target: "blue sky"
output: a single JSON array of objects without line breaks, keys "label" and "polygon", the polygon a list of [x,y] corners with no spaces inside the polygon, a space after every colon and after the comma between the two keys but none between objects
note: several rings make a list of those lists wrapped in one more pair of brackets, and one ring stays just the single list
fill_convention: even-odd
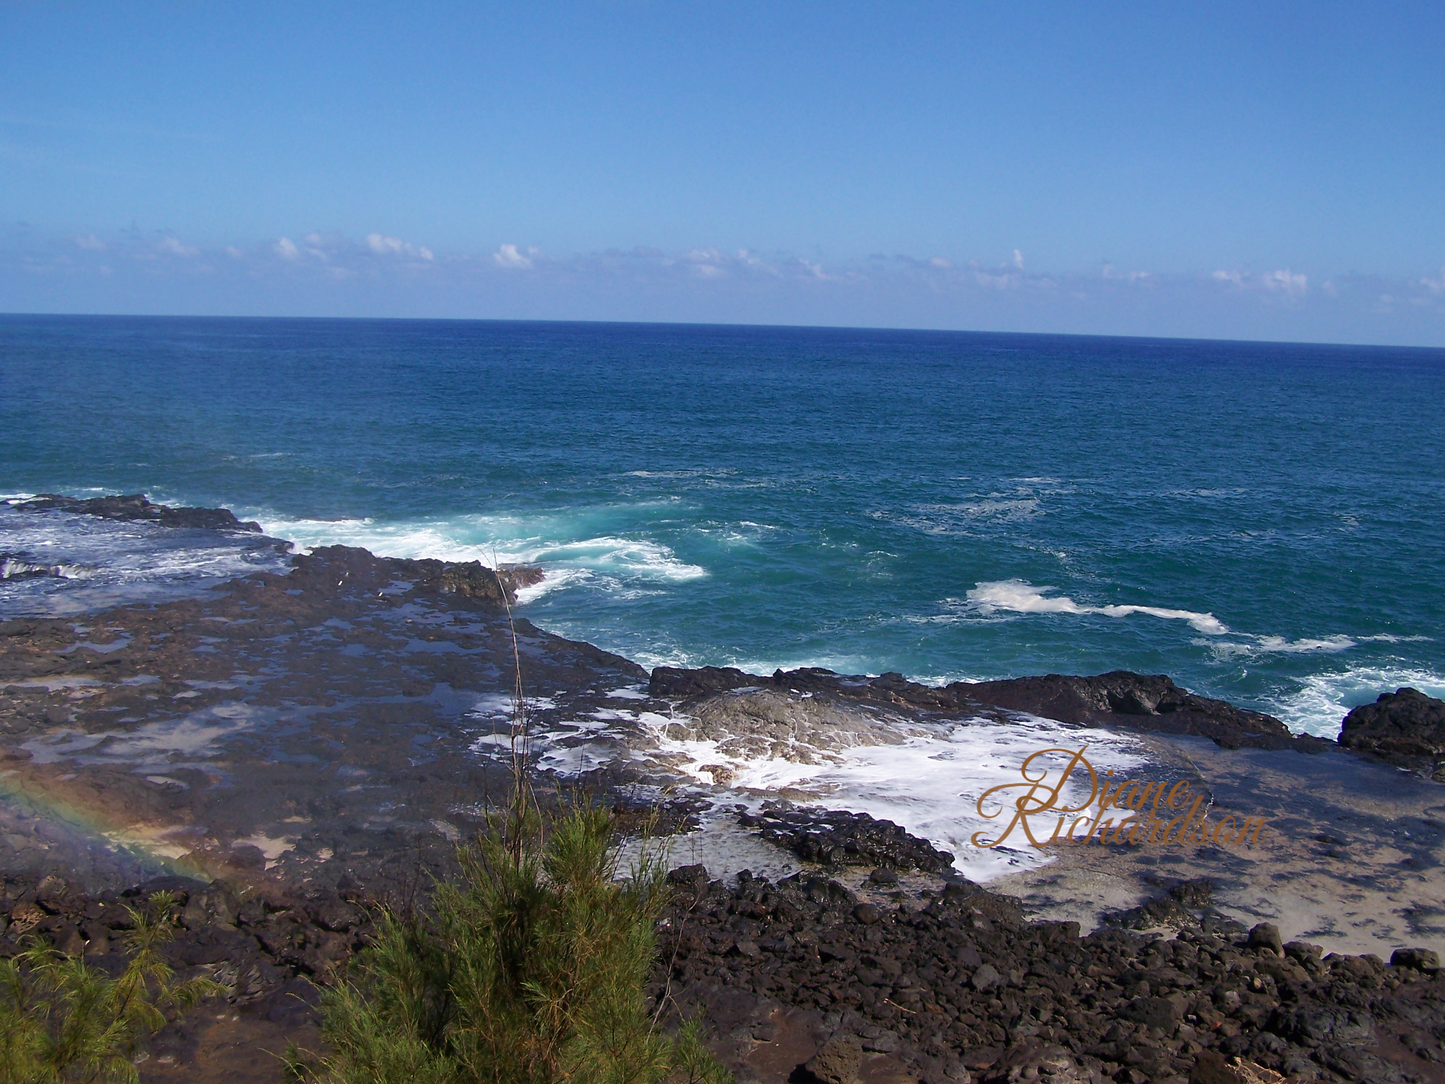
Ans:
[{"label": "blue sky", "polygon": [[692,320],[846,324],[1445,344],[1445,5],[651,3],[408,4],[0,3],[0,310]]}]

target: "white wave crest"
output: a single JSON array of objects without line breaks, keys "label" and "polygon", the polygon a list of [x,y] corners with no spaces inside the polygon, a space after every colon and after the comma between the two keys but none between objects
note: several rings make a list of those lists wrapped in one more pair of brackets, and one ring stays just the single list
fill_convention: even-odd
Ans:
[{"label": "white wave crest", "polygon": [[1254,657],[1263,654],[1334,654],[1368,643],[1428,642],[1433,638],[1419,635],[1405,636],[1390,634],[1359,636],[1334,635],[1325,637],[1290,639],[1272,635],[1255,635],[1244,641],[1211,642],[1195,641],[1211,649],[1217,658],[1224,659],[1241,656]]},{"label": "white wave crest", "polygon": [[68,512],[23,513],[0,504],[0,537],[8,551],[0,556],[0,615],[70,615],[128,603],[192,596],[234,577],[261,571],[281,571],[286,559],[272,541],[261,536],[238,533],[178,531],[149,522],[119,521]]},{"label": "white wave crest", "polygon": [[533,601],[550,593],[585,582],[613,593],[625,593],[640,584],[684,582],[708,576],[706,569],[679,559],[670,547],[658,541],[608,532],[588,535],[585,530],[598,515],[584,512],[574,517],[563,515],[530,517],[466,515],[458,517],[381,523],[370,518],[329,520],[297,519],[258,515],[266,534],[290,540],[305,551],[332,544],[362,547],[380,556],[481,562],[485,564],[534,564],[543,567],[547,578],[518,594],[521,601]]},{"label": "white wave crest", "polygon": [[1052,586],[1036,587],[1017,578],[1003,581],[981,582],[966,595],[970,607],[985,615],[1001,611],[1025,613],[1095,614],[1118,617],[1142,614],[1162,619],[1186,621],[1199,632],[1215,636],[1229,634],[1229,629],[1212,614],[1179,609],[1139,605],[1086,606],[1065,595],[1050,596],[1046,593],[1058,590]]},{"label": "white wave crest", "polygon": [[1445,699],[1445,675],[1421,669],[1365,666],[1332,673],[1322,673],[1303,678],[1299,691],[1280,699],[1266,708],[1294,731],[1333,739],[1337,737],[1344,717],[1352,708],[1375,701],[1381,693],[1393,692],[1402,687],[1412,687],[1429,696]]}]

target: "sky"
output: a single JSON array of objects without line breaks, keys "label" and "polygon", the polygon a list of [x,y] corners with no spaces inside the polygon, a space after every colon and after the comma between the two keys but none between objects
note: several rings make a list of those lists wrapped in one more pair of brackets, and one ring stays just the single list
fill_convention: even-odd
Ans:
[{"label": "sky", "polygon": [[989,4],[745,2],[314,3],[0,3],[0,311],[635,320],[848,325],[1445,345],[1445,5],[1434,3]]}]

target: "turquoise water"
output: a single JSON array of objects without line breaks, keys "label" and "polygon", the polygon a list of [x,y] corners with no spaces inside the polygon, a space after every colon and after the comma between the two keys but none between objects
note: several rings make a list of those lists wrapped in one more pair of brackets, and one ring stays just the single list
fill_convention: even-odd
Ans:
[{"label": "turquoise water", "polygon": [[891,331],[449,322],[0,317],[0,492],[145,492],[160,501],[226,506],[303,546],[343,541],[392,555],[539,561],[549,576],[523,606],[537,624],[656,665],[825,666],[858,673],[894,670],[927,681],[1125,668],[1170,674],[1191,689],[1276,713],[1296,728],[1333,735],[1346,708],[1404,683],[1445,695],[1445,415],[1445,351]]}]

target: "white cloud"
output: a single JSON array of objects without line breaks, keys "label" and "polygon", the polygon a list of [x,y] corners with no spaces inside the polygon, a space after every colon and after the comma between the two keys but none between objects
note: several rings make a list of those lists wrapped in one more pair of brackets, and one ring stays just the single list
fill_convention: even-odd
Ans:
[{"label": "white cloud", "polygon": [[690,250],[684,257],[684,262],[691,264],[694,273],[704,278],[719,278],[727,275],[727,271],[720,264],[726,259],[720,251],[714,248]]},{"label": "white cloud", "polygon": [[[0,274],[71,275],[74,282],[140,274],[188,280],[202,269],[235,281],[238,296],[269,277],[302,307],[308,284],[398,283],[424,276],[432,287],[426,302],[448,312],[543,311],[547,306],[599,318],[643,316],[751,322],[871,322],[904,326],[967,326],[1134,334],[1215,334],[1247,338],[1344,338],[1440,342],[1439,314],[1445,313],[1445,267],[1404,277],[1296,273],[1287,265],[1229,265],[1192,272],[1130,270],[1102,263],[1087,271],[1049,273],[1010,248],[1002,261],[894,253],[871,256],[699,245],[665,250],[640,246],[553,256],[525,244],[437,254],[396,236],[298,229],[295,235],[254,242],[194,246],[167,232],[135,229],[99,236],[74,229],[48,237],[49,256],[34,248],[35,234],[0,230]],[[319,306],[351,304],[351,286],[319,296]],[[514,279],[508,292],[490,293],[488,280]]]},{"label": "white cloud", "polygon": [[976,283],[981,286],[1004,290],[1018,287],[1022,281],[1022,277],[1018,273],[1006,271],[995,273],[976,267],[973,270],[973,277]]},{"label": "white cloud", "polygon": [[396,237],[386,236],[375,231],[366,236],[366,243],[372,252],[381,255],[409,256],[431,262],[435,256],[427,247],[415,246]]},{"label": "white cloud", "polygon": [[1147,281],[1153,277],[1151,273],[1146,271],[1137,271],[1119,272],[1112,263],[1105,263],[1102,270],[1102,277],[1107,280],[1112,280],[1136,283]]},{"label": "white cloud", "polygon": [[[501,245],[492,257],[497,266],[508,269],[530,269],[534,266],[531,256],[521,254],[515,244],[508,243]],[[529,250],[532,256],[539,255],[538,251],[534,248]]]},{"label": "white cloud", "polygon": [[401,254],[406,247],[404,242],[398,238],[384,236],[376,232],[371,232],[366,239],[366,243],[371,250],[378,254]]},{"label": "white cloud", "polygon": [[743,271],[760,271],[773,277],[781,277],[781,272],[775,266],[746,249],[740,249],[737,254],[738,264]]},{"label": "white cloud", "polygon": [[167,236],[158,243],[157,248],[161,251],[168,254],[187,258],[199,255],[199,249],[184,245],[174,236]]},{"label": "white cloud", "polygon": [[1262,276],[1262,283],[1266,289],[1280,291],[1292,297],[1305,295],[1307,288],[1307,276],[1303,274],[1294,274],[1288,269],[1281,269]]},{"label": "white cloud", "polygon": [[[1294,273],[1287,268],[1257,275],[1236,270],[1215,270],[1210,277],[1213,281],[1230,284],[1239,288],[1283,294],[1292,298],[1303,297],[1308,291],[1308,277],[1302,273]],[[1337,287],[1331,282],[1326,282],[1322,288],[1327,295],[1333,297],[1337,296]]]}]

